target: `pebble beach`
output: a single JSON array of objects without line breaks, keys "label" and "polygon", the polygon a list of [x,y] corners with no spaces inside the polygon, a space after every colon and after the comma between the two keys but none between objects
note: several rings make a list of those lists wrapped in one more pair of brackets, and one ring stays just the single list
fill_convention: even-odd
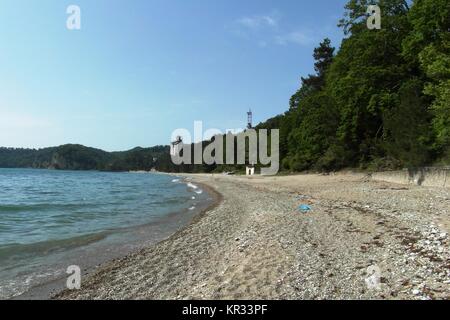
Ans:
[{"label": "pebble beach", "polygon": [[342,174],[332,175],[308,175],[269,177],[250,177],[215,175],[184,175],[185,179],[205,186],[216,199],[214,204],[200,214],[187,226],[166,240],[124,257],[105,264],[83,279],[81,289],[57,293],[53,299],[286,299],[450,299],[450,255],[448,234],[450,229],[450,190],[446,188],[423,187],[375,181],[363,174]]}]

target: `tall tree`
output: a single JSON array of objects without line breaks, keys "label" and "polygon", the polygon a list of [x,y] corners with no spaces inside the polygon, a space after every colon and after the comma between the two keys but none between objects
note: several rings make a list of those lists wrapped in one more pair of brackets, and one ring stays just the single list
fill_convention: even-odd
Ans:
[{"label": "tall tree", "polygon": [[331,46],[331,41],[327,38],[322,42],[320,43],[319,47],[315,48],[313,56],[315,60],[315,67],[316,75],[310,75],[306,78],[302,78],[302,82],[303,86],[311,89],[312,90],[318,90],[322,89],[325,84],[325,74],[327,70],[331,64],[333,60],[335,48]]},{"label": "tall tree", "polygon": [[335,113],[334,104],[323,91],[326,79],[326,73],[333,61],[335,48],[331,46],[331,41],[325,38],[314,51],[313,55],[315,62],[315,68],[316,74],[310,75],[306,78],[302,78],[302,85],[300,89],[291,99],[291,112],[285,117],[289,120],[290,128],[286,143],[288,147],[288,152],[289,158],[284,162],[284,166],[296,171],[306,169],[310,167],[320,158],[330,145],[330,138],[334,137],[335,133],[337,117]]},{"label": "tall tree", "polygon": [[305,78],[301,77],[301,86],[299,90],[291,97],[290,102],[290,110],[294,110],[298,108],[303,98],[307,97],[310,94],[315,91],[321,90],[325,84],[325,75],[327,70],[330,66],[333,60],[335,48],[331,46],[331,40],[326,37],[319,45],[319,47],[315,48],[313,55],[315,61],[314,68],[317,74],[311,75]]},{"label": "tall tree", "polygon": [[416,0],[409,15],[409,20],[412,27],[412,31],[403,43],[403,55],[408,58],[411,64],[420,68],[425,73],[427,84],[423,92],[434,100],[431,104],[431,110],[434,116],[433,121],[433,129],[436,136],[435,150],[441,155],[446,153],[449,160],[450,158],[450,5],[448,0]]},{"label": "tall tree", "polygon": [[[332,96],[339,110],[341,119],[337,134],[338,141],[342,148],[348,151],[348,164],[353,166],[371,161],[374,157],[382,157],[384,152],[381,140],[384,126],[382,114],[386,106],[385,102],[391,94],[397,92],[403,82],[410,77],[409,71],[401,54],[402,50],[402,41],[407,35],[410,29],[407,17],[409,8],[404,1],[396,0],[373,1],[359,0],[352,0],[347,4],[345,17],[340,23],[348,37],[344,39],[341,48],[329,70],[327,78],[327,88]],[[367,12],[367,5],[375,3],[379,4],[382,11],[382,30],[369,30],[366,24]]]}]

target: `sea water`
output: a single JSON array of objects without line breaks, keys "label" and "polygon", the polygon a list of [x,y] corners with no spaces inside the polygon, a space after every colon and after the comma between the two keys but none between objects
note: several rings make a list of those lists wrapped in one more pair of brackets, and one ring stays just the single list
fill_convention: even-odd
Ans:
[{"label": "sea water", "polygon": [[90,171],[66,171],[19,169],[0,169],[0,298],[9,298],[19,295],[33,287],[55,279],[64,278],[66,268],[71,265],[79,265],[83,271],[111,259],[122,256],[141,247],[164,239],[189,222],[197,210],[212,199],[197,185],[164,174],[113,173]]}]

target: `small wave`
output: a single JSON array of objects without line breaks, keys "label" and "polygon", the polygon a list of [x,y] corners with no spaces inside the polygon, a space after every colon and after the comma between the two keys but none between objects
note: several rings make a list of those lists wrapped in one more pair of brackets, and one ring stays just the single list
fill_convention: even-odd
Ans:
[{"label": "small wave", "polygon": [[196,209],[196,207],[194,206],[191,207],[187,210],[192,211]]},{"label": "small wave", "polygon": [[12,204],[0,205],[0,212],[14,212],[35,211],[58,210],[73,210],[77,209],[82,208],[89,205],[97,205],[95,204],[65,204],[43,203],[37,204]]},{"label": "small wave", "polygon": [[36,243],[28,244],[11,244],[6,246],[0,247],[0,259],[8,258],[14,256],[26,255],[28,256],[33,255],[37,255],[48,254],[55,251],[64,250],[83,246],[102,240],[108,236],[111,232],[106,231],[101,233],[78,236],[66,239],[56,240],[50,240]]},{"label": "small wave", "polygon": [[198,186],[195,185],[190,182],[188,182],[187,185],[188,187],[195,190],[198,189]]},{"label": "small wave", "polygon": [[191,199],[194,200],[197,198],[194,196],[192,196]]},{"label": "small wave", "polygon": [[176,204],[180,203],[180,199],[176,198],[161,198],[161,199],[157,201],[153,201],[150,205],[153,207],[159,207],[166,206],[169,204]]},{"label": "small wave", "polygon": [[177,183],[180,182],[180,179],[173,179],[172,181],[173,183]]},{"label": "small wave", "polygon": [[190,182],[187,183],[188,188],[192,189],[196,194],[202,194],[203,192],[203,190],[201,189],[196,185]]},{"label": "small wave", "polygon": [[7,299],[19,296],[24,293],[32,287],[45,281],[50,279],[54,279],[58,277],[62,274],[61,270],[52,270],[52,272],[48,272],[34,273],[27,275],[19,275],[13,279],[0,279],[0,299]]}]

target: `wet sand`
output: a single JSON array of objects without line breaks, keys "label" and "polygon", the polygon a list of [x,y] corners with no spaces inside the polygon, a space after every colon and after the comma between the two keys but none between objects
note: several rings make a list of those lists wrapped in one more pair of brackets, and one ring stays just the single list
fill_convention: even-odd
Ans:
[{"label": "wet sand", "polygon": [[[166,240],[104,265],[94,273],[82,279],[82,290],[65,291],[53,297],[56,299],[450,299],[450,256],[448,235],[450,224],[450,189],[399,185],[374,181],[362,174],[338,174],[333,176],[307,175],[276,177],[241,177],[217,175],[185,175],[194,182],[207,184],[217,192],[218,204],[198,216],[195,221]],[[370,285],[369,270],[380,270],[375,276],[376,286]],[[297,209],[302,204],[310,205],[312,211],[302,212]]]}]

